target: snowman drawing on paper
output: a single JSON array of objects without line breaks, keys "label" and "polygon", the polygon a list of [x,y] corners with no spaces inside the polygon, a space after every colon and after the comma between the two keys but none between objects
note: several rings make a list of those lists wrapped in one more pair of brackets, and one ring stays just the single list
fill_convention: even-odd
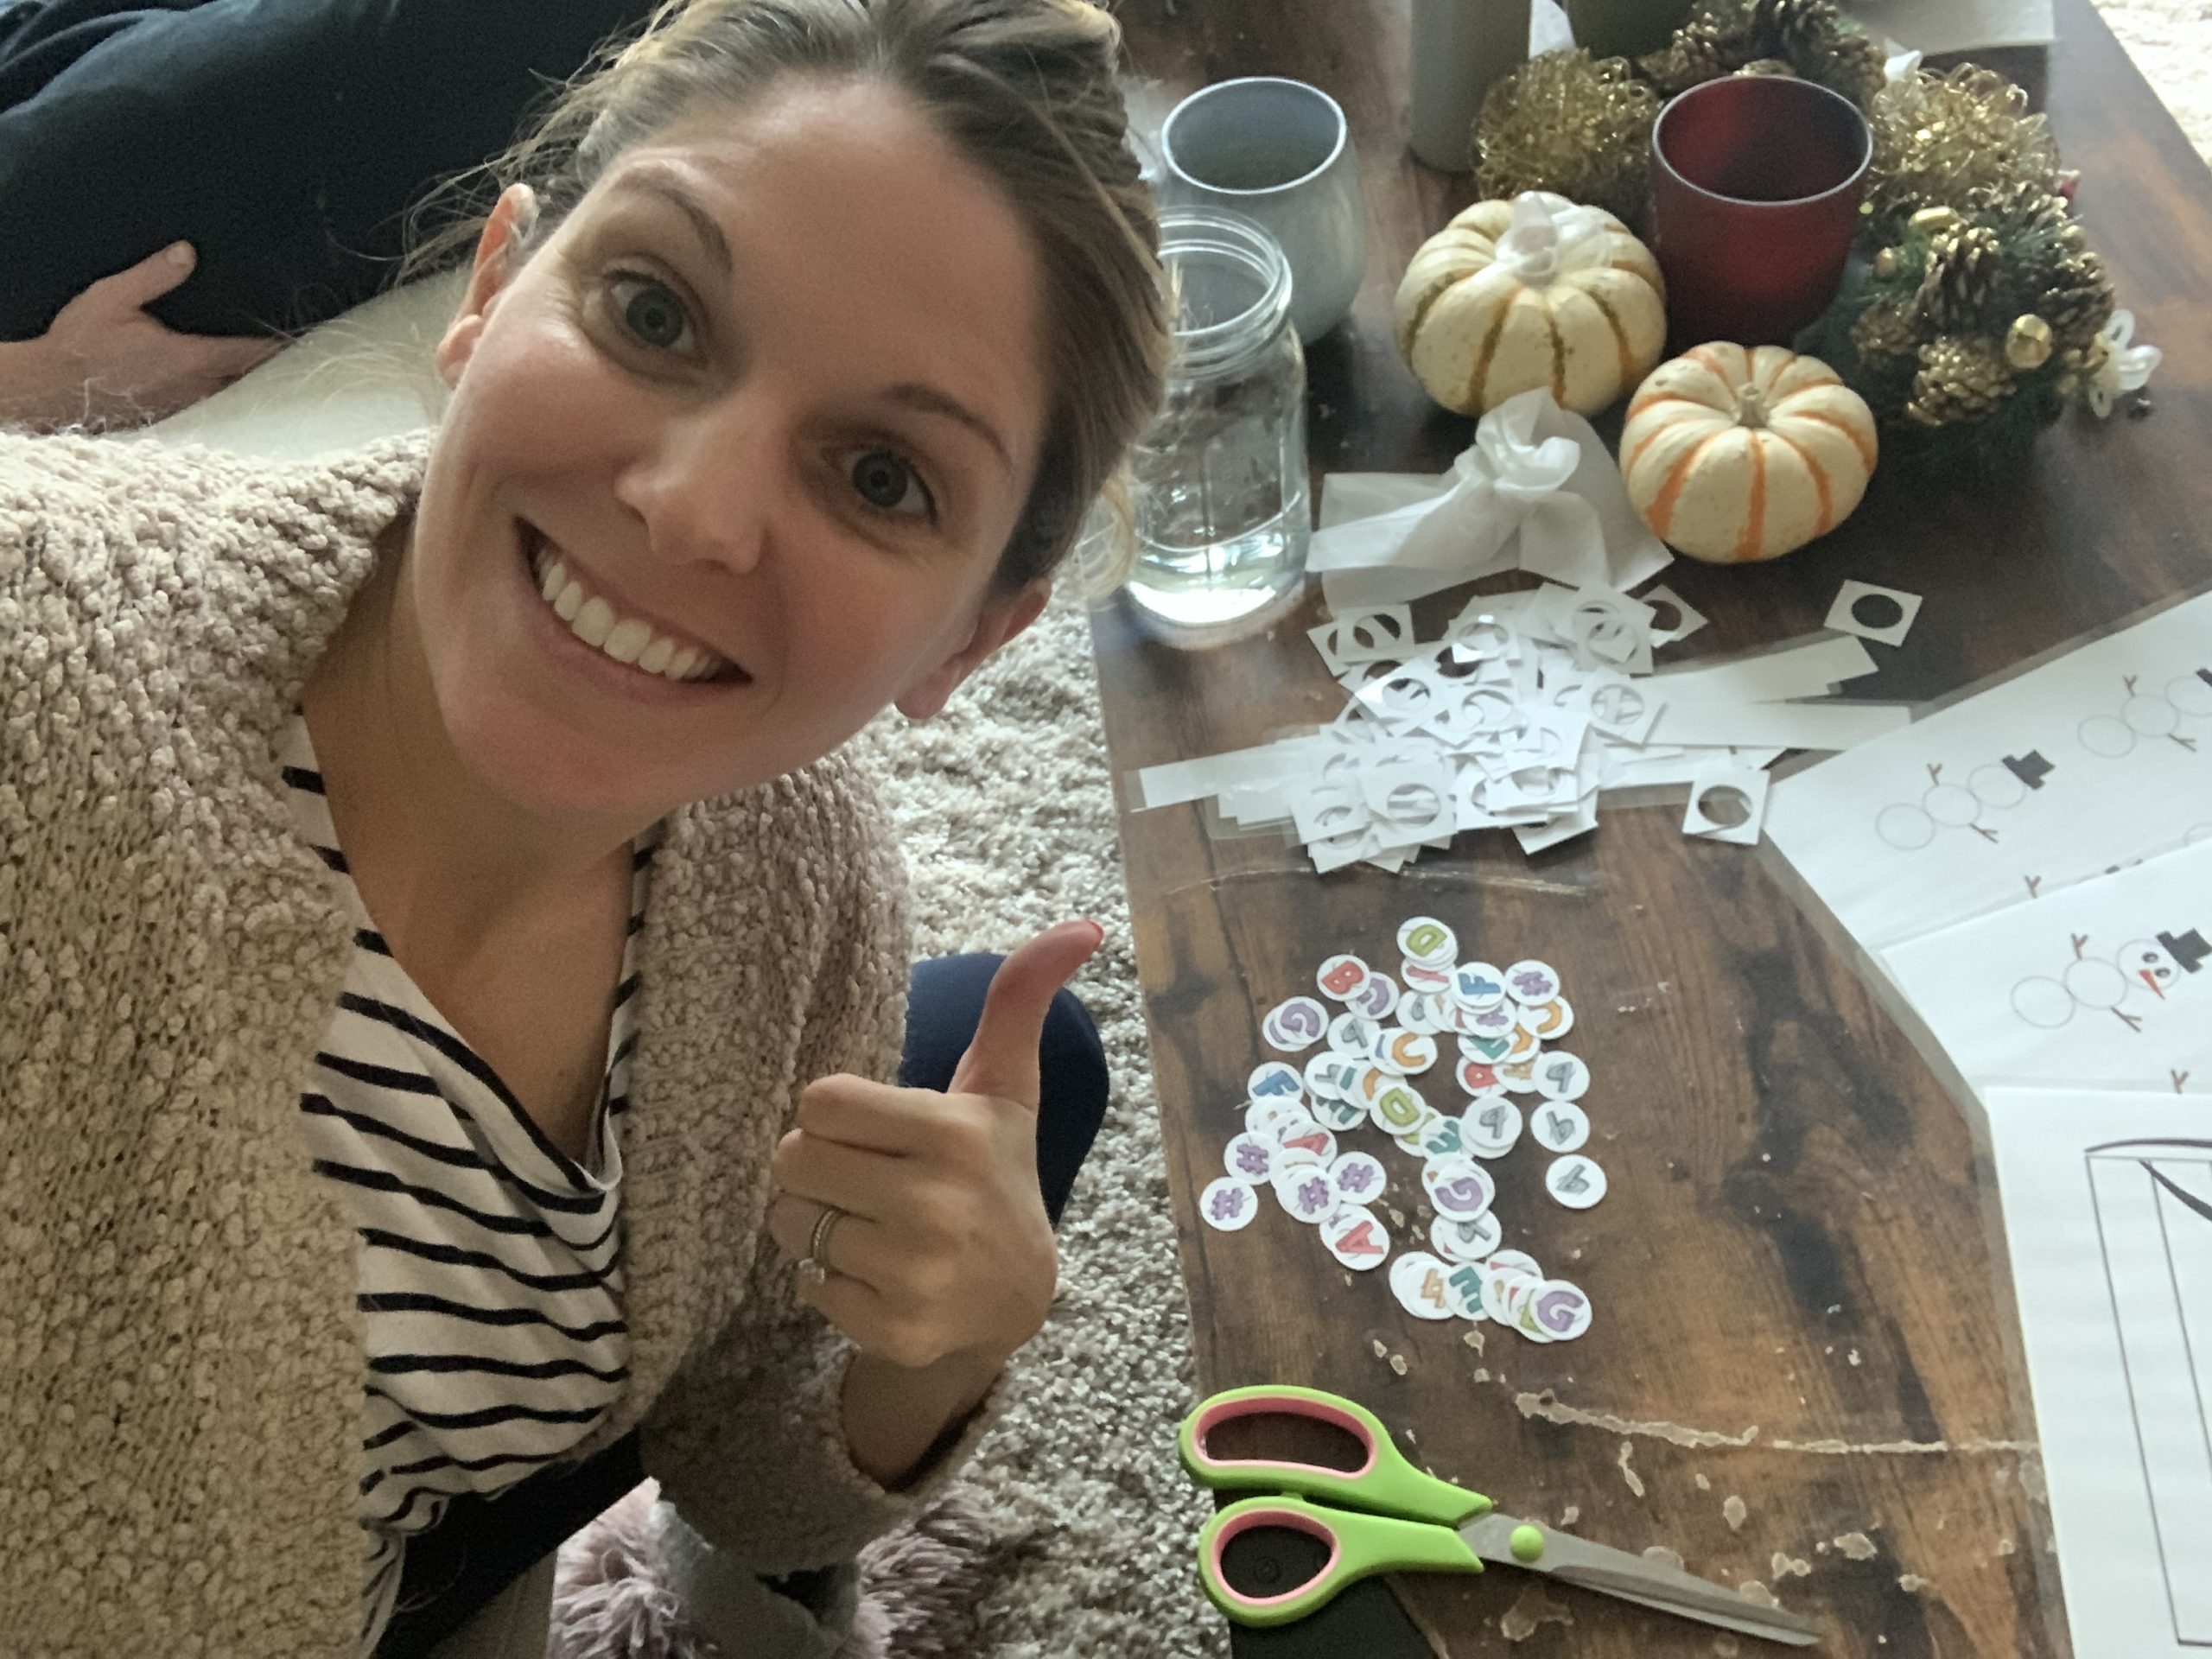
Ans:
[{"label": "snowman drawing on paper", "polygon": [[2071,937],[2075,957],[2057,977],[2036,976],[2018,982],[2012,995],[2012,1010],[2026,1023],[2047,1030],[2066,1026],[2079,1011],[2110,1014],[2136,1033],[2179,992],[2193,991],[2204,982],[2197,979],[2212,951],[2200,931],[2191,930],[2130,941],[2110,957],[2089,953],[2088,934]]},{"label": "snowman drawing on paper", "polygon": [[2166,741],[2194,753],[2212,728],[2212,667],[2202,667],[2175,676],[2162,687],[2145,688],[2140,675],[2122,676],[2124,700],[2117,713],[2090,715],[2077,728],[2077,741],[2088,753],[2106,760],[2119,760],[2132,753],[2141,741]]},{"label": "snowman drawing on paper", "polygon": [[1989,815],[2016,806],[2041,788],[2055,767],[2042,753],[2033,749],[1970,769],[1962,781],[1946,780],[1942,764],[1928,764],[1929,786],[1915,803],[1894,803],[1878,812],[1874,828],[1883,841],[1901,851],[1915,851],[1932,844],[1944,829],[1963,829],[1993,844],[2001,839],[1999,830],[1988,821]]}]

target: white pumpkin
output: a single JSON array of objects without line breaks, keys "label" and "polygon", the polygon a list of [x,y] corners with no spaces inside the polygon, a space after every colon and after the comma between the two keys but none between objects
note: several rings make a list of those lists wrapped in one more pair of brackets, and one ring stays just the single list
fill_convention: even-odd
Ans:
[{"label": "white pumpkin", "polygon": [[1618,452],[1631,499],[1655,533],[1677,550],[1706,562],[1734,563],[1773,559],[1829,532],[1859,505],[1878,455],[1872,411],[1826,363],[1772,345],[1752,348],[1718,342],[1700,346],[1656,369],[1635,393]]},{"label": "white pumpkin", "polygon": [[1663,354],[1666,329],[1662,276],[1651,252],[1611,214],[1548,192],[1527,192],[1510,200],[1481,201],[1462,212],[1416,252],[1402,281],[1395,300],[1395,334],[1402,355],[1433,398],[1459,414],[1479,416],[1520,392],[1547,386],[1560,406],[1587,416],[1608,407],[1652,369]]}]

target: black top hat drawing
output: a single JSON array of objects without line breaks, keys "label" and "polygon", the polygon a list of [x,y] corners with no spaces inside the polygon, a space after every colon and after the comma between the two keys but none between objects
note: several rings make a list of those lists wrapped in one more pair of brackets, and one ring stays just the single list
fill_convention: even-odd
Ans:
[{"label": "black top hat drawing", "polygon": [[2158,943],[2188,973],[2198,972],[2209,957],[2212,957],[2212,948],[2198,931],[2193,929],[2177,937],[2168,932],[2158,935]]}]

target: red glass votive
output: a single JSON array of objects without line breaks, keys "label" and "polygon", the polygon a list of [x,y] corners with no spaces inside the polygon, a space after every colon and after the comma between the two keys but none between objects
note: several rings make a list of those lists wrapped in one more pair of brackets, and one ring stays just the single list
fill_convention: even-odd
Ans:
[{"label": "red glass votive", "polygon": [[1668,310],[1675,338],[1686,345],[1720,340],[1744,344],[1785,343],[1826,309],[1836,290],[1859,219],[1858,211],[1873,146],[1866,118],[1844,97],[1818,84],[1784,76],[1734,75],[1695,86],[1667,103],[1656,121],[1652,139],[1653,241],[1667,283]]}]

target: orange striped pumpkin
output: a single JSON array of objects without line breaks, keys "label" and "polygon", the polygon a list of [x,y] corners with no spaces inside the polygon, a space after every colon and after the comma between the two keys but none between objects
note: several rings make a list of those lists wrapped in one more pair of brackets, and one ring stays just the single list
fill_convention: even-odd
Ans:
[{"label": "orange striped pumpkin", "polygon": [[1458,414],[1478,416],[1520,392],[1547,386],[1560,406],[1589,416],[1611,405],[1661,360],[1666,332],[1662,276],[1650,251],[1613,215],[1547,192],[1527,192],[1510,200],[1479,201],[1461,213],[1415,253],[1395,293],[1395,338],[1402,357],[1433,397]]},{"label": "orange striped pumpkin", "polygon": [[1662,365],[1643,383],[1630,404],[1619,453],[1630,498],[1655,533],[1677,550],[1708,563],[1738,563],[1773,559],[1829,532],[1859,505],[1878,457],[1877,429],[1869,406],[1825,362],[1777,346],[1710,343]]}]

